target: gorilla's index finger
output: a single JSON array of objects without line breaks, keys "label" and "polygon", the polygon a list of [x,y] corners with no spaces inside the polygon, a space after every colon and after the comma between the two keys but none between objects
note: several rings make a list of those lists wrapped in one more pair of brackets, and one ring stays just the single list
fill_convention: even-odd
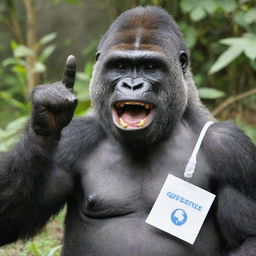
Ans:
[{"label": "gorilla's index finger", "polygon": [[69,55],[66,61],[63,77],[62,81],[64,85],[68,88],[72,89],[74,85],[76,73],[76,59],[73,55]]}]

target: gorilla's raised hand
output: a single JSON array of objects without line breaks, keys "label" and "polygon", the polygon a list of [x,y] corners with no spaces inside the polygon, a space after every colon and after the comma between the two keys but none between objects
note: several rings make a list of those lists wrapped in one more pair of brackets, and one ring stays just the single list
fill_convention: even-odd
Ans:
[{"label": "gorilla's raised hand", "polygon": [[57,135],[61,132],[62,128],[69,124],[72,119],[75,109],[77,105],[77,99],[73,93],[73,88],[75,80],[76,70],[76,60],[74,56],[70,55],[67,59],[65,66],[63,77],[62,81],[50,85],[48,84],[38,86],[33,90],[31,95],[33,108],[32,109],[32,117],[31,124],[36,134],[46,136],[53,136]]}]

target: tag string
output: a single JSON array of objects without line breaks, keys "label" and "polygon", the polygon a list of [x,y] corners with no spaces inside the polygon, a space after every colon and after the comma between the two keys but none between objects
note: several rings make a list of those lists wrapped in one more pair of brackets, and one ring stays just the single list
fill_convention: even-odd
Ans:
[{"label": "tag string", "polygon": [[208,121],[204,126],[202,129],[197,141],[196,145],[195,146],[191,156],[187,164],[185,169],[184,176],[186,178],[192,178],[195,171],[196,164],[197,162],[196,158],[201,145],[206,133],[208,129],[214,122],[210,121]]}]

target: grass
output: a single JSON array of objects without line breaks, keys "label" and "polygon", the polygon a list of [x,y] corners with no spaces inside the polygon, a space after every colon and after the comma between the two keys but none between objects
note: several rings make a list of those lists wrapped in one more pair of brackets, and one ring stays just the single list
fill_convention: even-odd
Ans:
[{"label": "grass", "polygon": [[7,245],[0,248],[0,256],[60,256],[61,248],[63,233],[63,222],[65,213],[65,209],[53,220],[47,225],[43,232],[38,235],[32,239],[26,242],[19,241],[13,244]]}]

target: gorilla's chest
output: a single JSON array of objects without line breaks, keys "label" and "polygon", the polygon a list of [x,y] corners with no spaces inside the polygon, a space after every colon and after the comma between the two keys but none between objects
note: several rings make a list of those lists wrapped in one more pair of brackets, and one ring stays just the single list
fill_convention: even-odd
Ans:
[{"label": "gorilla's chest", "polygon": [[[173,147],[167,142],[157,146],[152,150],[145,150],[145,152],[139,152],[136,154],[131,154],[121,149],[120,146],[107,141],[99,146],[86,160],[82,162],[80,171],[81,177],[82,194],[80,200],[82,210],[85,215],[95,218],[106,218],[125,215],[133,213],[140,215],[144,215],[148,214],[168,174],[171,173],[183,179],[184,170],[193,149],[193,145],[184,145],[181,143],[175,143]],[[198,164],[193,178],[191,182],[205,189],[209,190],[210,180],[210,169],[202,153],[198,154]]]}]

